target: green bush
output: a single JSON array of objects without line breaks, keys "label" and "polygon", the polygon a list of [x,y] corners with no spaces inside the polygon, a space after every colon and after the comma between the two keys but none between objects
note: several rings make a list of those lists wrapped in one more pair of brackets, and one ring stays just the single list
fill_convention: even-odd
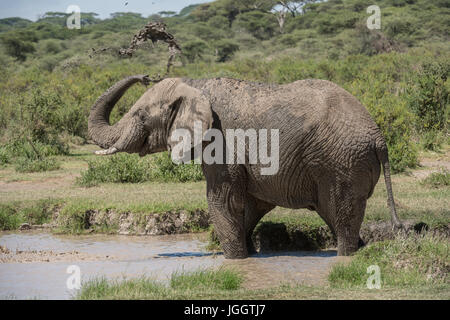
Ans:
[{"label": "green bush", "polygon": [[410,106],[413,111],[418,117],[417,125],[419,132],[436,132],[444,129],[447,125],[450,100],[450,82],[447,80],[450,72],[450,63],[448,59],[441,61],[427,61],[423,62],[420,69],[416,74],[414,78],[414,83],[412,83],[410,93]]},{"label": "green bush", "polygon": [[426,178],[422,181],[422,184],[428,185],[437,188],[444,186],[450,186],[450,173],[447,169],[443,169],[439,172],[435,172],[431,174]]},{"label": "green bush", "polygon": [[16,211],[12,206],[8,205],[0,204],[0,230],[16,230],[20,225],[23,221],[22,216],[18,215]]},{"label": "green bush", "polygon": [[402,236],[398,236],[395,240],[391,240],[373,243],[357,252],[351,262],[347,264],[341,263],[334,266],[328,277],[331,286],[344,288],[355,287],[366,287],[366,283],[369,276],[366,269],[373,264],[380,268],[381,282],[381,287],[406,286],[410,287],[423,285],[444,283],[448,282],[448,261],[450,253],[450,247],[449,242],[445,239],[434,237],[429,233],[424,236],[420,235]]},{"label": "green bush", "polygon": [[99,183],[137,183],[144,182],[149,180],[149,167],[148,162],[144,159],[140,159],[138,155],[134,154],[119,153],[115,155],[88,161],[88,167],[87,171],[84,171],[78,181],[79,184],[83,186],[93,186]]},{"label": "green bush", "polygon": [[51,157],[35,159],[31,159],[26,157],[22,157],[17,159],[15,169],[16,171],[21,172],[29,173],[38,172],[52,171],[60,169],[60,163],[56,159]]},{"label": "green bush", "polygon": [[231,59],[235,52],[239,50],[239,44],[231,40],[226,39],[224,40],[218,41],[215,45],[215,46],[217,50],[217,62],[225,62]]},{"label": "green bush", "polygon": [[9,163],[10,161],[10,156],[7,151],[6,148],[0,148],[0,166],[2,166]]},{"label": "green bush", "polygon": [[141,158],[135,154],[120,153],[113,156],[88,161],[88,170],[84,171],[78,180],[78,184],[88,187],[96,185],[100,183],[140,183],[148,181],[181,182],[198,181],[203,179],[203,174],[199,165],[191,164],[176,165],[171,159],[168,153],[157,154],[152,157],[147,157]]},{"label": "green bush", "polygon": [[372,79],[372,81],[356,81],[352,83],[350,89],[368,109],[377,124],[382,132],[388,147],[391,169],[394,173],[403,171],[408,167],[416,167],[418,160],[418,156],[416,148],[412,141],[412,132],[411,123],[414,123],[414,117],[409,111],[404,100],[394,93],[390,93],[393,84],[385,80],[376,80]]},{"label": "green bush", "polygon": [[165,153],[158,154],[154,156],[151,175],[155,180],[159,180],[167,182],[172,181],[178,182],[199,181],[204,179],[203,174],[200,165],[194,164],[195,163],[176,165],[172,160],[170,156],[167,152],[163,152]]}]

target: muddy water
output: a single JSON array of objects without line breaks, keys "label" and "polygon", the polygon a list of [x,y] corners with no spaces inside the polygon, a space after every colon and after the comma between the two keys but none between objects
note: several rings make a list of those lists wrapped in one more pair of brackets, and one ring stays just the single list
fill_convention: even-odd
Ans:
[{"label": "muddy water", "polygon": [[308,252],[265,254],[256,255],[244,260],[225,260],[221,254],[214,255],[204,250],[207,240],[207,235],[201,234],[138,237],[124,236],[103,236],[99,235],[79,236],[58,236],[46,233],[26,232],[28,233],[0,233],[0,245],[9,249],[10,255],[0,254],[0,288],[0,298],[11,298],[26,299],[30,298],[47,299],[69,299],[75,294],[74,290],[67,289],[66,281],[72,275],[67,273],[67,268],[73,264],[80,268],[82,281],[102,276],[112,279],[136,278],[144,275],[166,283],[174,271],[186,271],[223,266],[232,267],[243,272],[246,280],[244,286],[253,289],[275,286],[286,282],[293,284],[320,285],[326,283],[326,276],[331,266],[336,260],[334,251],[312,253]]}]

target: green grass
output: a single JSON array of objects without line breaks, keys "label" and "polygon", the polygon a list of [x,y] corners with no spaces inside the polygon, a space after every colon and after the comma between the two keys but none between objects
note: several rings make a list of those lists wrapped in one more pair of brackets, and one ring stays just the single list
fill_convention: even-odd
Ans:
[{"label": "green grass", "polygon": [[28,223],[31,225],[41,225],[51,221],[52,214],[55,208],[58,204],[52,200],[45,199],[29,203],[20,203],[0,204],[0,230],[15,230],[23,223]]},{"label": "green grass", "polygon": [[39,172],[52,171],[60,169],[60,163],[54,158],[31,159],[26,157],[22,157],[17,159],[15,168],[17,172],[28,173]]},{"label": "green grass", "polygon": [[437,188],[445,186],[450,186],[450,172],[447,170],[442,170],[439,172],[435,172],[431,174],[426,178],[422,181],[422,184],[428,185],[434,188]]},{"label": "green grass", "polygon": [[[217,299],[234,300],[259,300],[268,299],[273,300],[296,299],[306,300],[325,299],[439,299],[450,300],[450,286],[446,284],[394,288],[390,287],[383,287],[379,290],[371,290],[359,287],[349,288],[339,288],[327,286],[308,286],[284,284],[276,287],[254,290],[245,288],[245,282],[241,282],[243,275],[235,271],[223,269],[196,271],[188,273],[182,273],[182,279],[179,273],[174,273],[168,286],[144,276],[136,279],[116,280],[108,280],[104,278],[96,278],[82,284],[82,288],[74,298],[81,300],[93,300],[97,299],[106,300],[112,299],[123,300],[136,300],[149,299],[174,300],[178,299],[187,300],[213,300]],[[232,284],[224,287],[224,283]],[[176,280],[174,284],[174,276]]]},{"label": "green grass", "polygon": [[82,186],[89,187],[95,186],[101,183],[139,183],[151,181],[166,182],[194,182],[203,180],[203,174],[199,165],[192,164],[176,165],[172,162],[168,153],[163,153],[148,157],[141,158],[136,154],[131,155],[126,153],[123,153],[108,157],[98,158],[92,160],[88,160],[88,170],[81,172],[81,177],[77,179],[77,183]]},{"label": "green grass", "polygon": [[225,269],[215,270],[201,270],[193,272],[176,272],[172,274],[170,281],[170,288],[177,290],[200,290],[204,289],[225,290],[236,290],[240,288],[243,280],[242,276],[238,273],[234,271]]},{"label": "green grass", "polygon": [[408,287],[432,285],[440,285],[449,283],[450,262],[450,245],[447,238],[434,237],[430,234],[426,234],[422,236],[400,236],[393,240],[379,242],[371,244],[356,253],[350,263],[340,263],[334,266],[329,275],[329,280],[332,287],[342,288],[365,287],[368,277],[367,268],[372,265],[376,265],[380,267],[381,281],[381,285],[387,287]]},{"label": "green grass", "polygon": [[235,271],[224,269],[216,270],[200,270],[192,272],[177,272],[173,273],[168,286],[158,282],[148,277],[144,277],[122,281],[107,280],[106,278],[97,278],[82,284],[80,291],[76,296],[76,299],[86,300],[101,299],[172,299],[189,295],[195,296],[196,294],[210,292],[220,293],[226,291],[238,290],[241,286],[243,279],[241,275]]}]

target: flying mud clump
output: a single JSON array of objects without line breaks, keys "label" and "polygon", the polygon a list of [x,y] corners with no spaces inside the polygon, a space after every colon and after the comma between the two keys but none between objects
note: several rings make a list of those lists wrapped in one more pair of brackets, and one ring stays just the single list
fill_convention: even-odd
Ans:
[{"label": "flying mud clump", "polygon": [[150,79],[151,82],[158,82],[164,79],[165,76],[169,73],[175,57],[182,52],[181,48],[178,44],[173,35],[166,31],[167,26],[162,22],[150,22],[142,28],[138,33],[134,35],[130,45],[128,48],[115,48],[109,47],[98,49],[92,48],[92,51],[89,55],[90,58],[97,54],[111,50],[116,52],[119,57],[132,57],[139,47],[149,40],[150,40],[154,46],[158,41],[162,41],[168,44],[169,52],[169,58],[167,63],[166,72],[163,76],[158,75],[155,77]]}]

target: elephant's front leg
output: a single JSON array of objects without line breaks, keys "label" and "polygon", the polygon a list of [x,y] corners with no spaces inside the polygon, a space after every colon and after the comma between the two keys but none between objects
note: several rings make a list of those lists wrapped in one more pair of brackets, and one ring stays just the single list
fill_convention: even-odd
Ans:
[{"label": "elephant's front leg", "polygon": [[207,179],[207,193],[209,212],[216,233],[219,239],[225,258],[230,259],[238,259],[247,258],[248,254],[246,240],[246,232],[244,214],[245,216],[245,198],[244,177],[237,173],[240,171],[235,168],[229,168],[229,166],[216,166],[216,170],[206,170],[205,174]]}]

